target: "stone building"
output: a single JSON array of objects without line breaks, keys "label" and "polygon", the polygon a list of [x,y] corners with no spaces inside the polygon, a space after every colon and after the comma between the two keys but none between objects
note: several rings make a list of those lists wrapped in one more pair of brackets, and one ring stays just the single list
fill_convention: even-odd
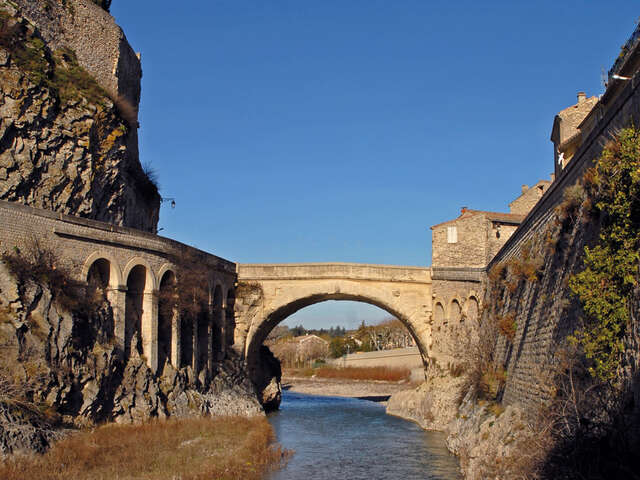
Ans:
[{"label": "stone building", "polygon": [[550,180],[541,180],[531,187],[523,184],[521,194],[509,204],[510,213],[475,210],[463,207],[458,218],[432,226],[432,304],[431,323],[432,327],[431,344],[433,358],[439,365],[452,365],[456,363],[457,352],[465,345],[464,339],[468,337],[470,330],[477,322],[479,317],[482,283],[487,266],[551,185]]},{"label": "stone building", "polygon": [[554,144],[555,176],[557,177],[574,155],[590,128],[582,123],[598,102],[598,97],[587,98],[585,92],[578,92],[577,97],[577,103],[562,110],[557,114],[554,120],[551,136],[551,140]]},{"label": "stone building", "polygon": [[527,215],[548,189],[554,178],[552,174],[552,180],[541,180],[531,187],[522,184],[522,194],[510,203],[509,204],[510,213],[512,214]]}]

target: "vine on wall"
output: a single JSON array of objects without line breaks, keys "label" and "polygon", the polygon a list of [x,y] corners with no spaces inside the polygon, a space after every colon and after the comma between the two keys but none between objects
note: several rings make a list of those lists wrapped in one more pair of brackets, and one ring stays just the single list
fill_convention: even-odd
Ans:
[{"label": "vine on wall", "polygon": [[571,289],[580,299],[584,312],[584,324],[570,339],[582,347],[586,356],[593,362],[589,369],[591,375],[602,380],[612,380],[616,375],[624,349],[624,338],[628,331],[631,318],[630,308],[634,290],[638,286],[640,251],[639,247],[640,231],[640,131],[633,127],[621,130],[614,140],[607,145],[596,165],[585,174],[584,185],[587,200],[584,206],[589,207],[591,216],[601,223],[597,245],[584,248],[584,270],[572,276],[569,283]]}]

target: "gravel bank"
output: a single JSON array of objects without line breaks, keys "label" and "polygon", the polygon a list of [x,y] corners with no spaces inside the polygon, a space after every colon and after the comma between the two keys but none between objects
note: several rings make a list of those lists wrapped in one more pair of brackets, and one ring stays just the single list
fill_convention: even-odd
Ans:
[{"label": "gravel bank", "polygon": [[282,384],[283,390],[288,390],[293,392],[316,395],[360,398],[380,402],[385,402],[394,393],[412,388],[411,384],[405,381],[400,382],[369,381],[299,377],[282,377]]}]

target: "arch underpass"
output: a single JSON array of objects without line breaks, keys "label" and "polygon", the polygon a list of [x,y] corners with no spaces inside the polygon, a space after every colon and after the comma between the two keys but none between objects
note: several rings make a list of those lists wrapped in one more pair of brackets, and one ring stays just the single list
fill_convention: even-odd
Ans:
[{"label": "arch underpass", "polygon": [[245,358],[250,374],[256,371],[260,347],[271,330],[283,320],[302,308],[328,300],[348,300],[369,303],[389,312],[403,323],[414,338],[426,366],[429,356],[432,285],[430,268],[346,263],[310,263],[306,264],[238,264],[238,287],[235,308],[236,327],[234,334],[234,349]]}]

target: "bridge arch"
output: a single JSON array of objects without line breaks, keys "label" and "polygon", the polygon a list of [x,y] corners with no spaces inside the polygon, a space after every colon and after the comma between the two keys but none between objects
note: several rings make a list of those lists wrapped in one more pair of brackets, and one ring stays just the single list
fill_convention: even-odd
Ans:
[{"label": "bridge arch", "polygon": [[[134,257],[126,264],[123,277],[126,283],[124,326],[124,350],[126,359],[136,349],[147,357],[150,367],[153,371],[157,371],[158,354],[157,356],[158,313],[157,282],[151,264],[146,260],[140,257]],[[135,337],[137,336],[138,340],[137,344],[133,345]]]},{"label": "bridge arch", "polygon": [[420,340],[420,335],[412,321],[404,314],[400,311],[382,301],[366,296],[343,293],[335,293],[331,294],[316,294],[298,299],[277,309],[269,314],[250,335],[246,348],[246,354],[247,364],[251,372],[256,366],[256,364],[259,360],[259,353],[260,347],[269,334],[277,325],[297,311],[303,308],[326,301],[331,300],[355,301],[370,304],[379,307],[398,319],[404,324],[414,339],[425,361],[428,357],[427,347]]},{"label": "bridge arch", "polygon": [[105,252],[97,251],[91,254],[85,261],[81,273],[81,281],[88,281],[91,270],[97,267],[101,269],[108,266],[108,288],[113,289],[119,288],[122,284],[122,275],[117,260],[111,255]]},{"label": "bridge arch", "polygon": [[159,272],[158,305],[158,368],[160,373],[167,362],[175,367],[179,367],[179,333],[178,329],[179,321],[178,295],[177,290],[178,287],[176,274],[169,264],[164,264]]}]

